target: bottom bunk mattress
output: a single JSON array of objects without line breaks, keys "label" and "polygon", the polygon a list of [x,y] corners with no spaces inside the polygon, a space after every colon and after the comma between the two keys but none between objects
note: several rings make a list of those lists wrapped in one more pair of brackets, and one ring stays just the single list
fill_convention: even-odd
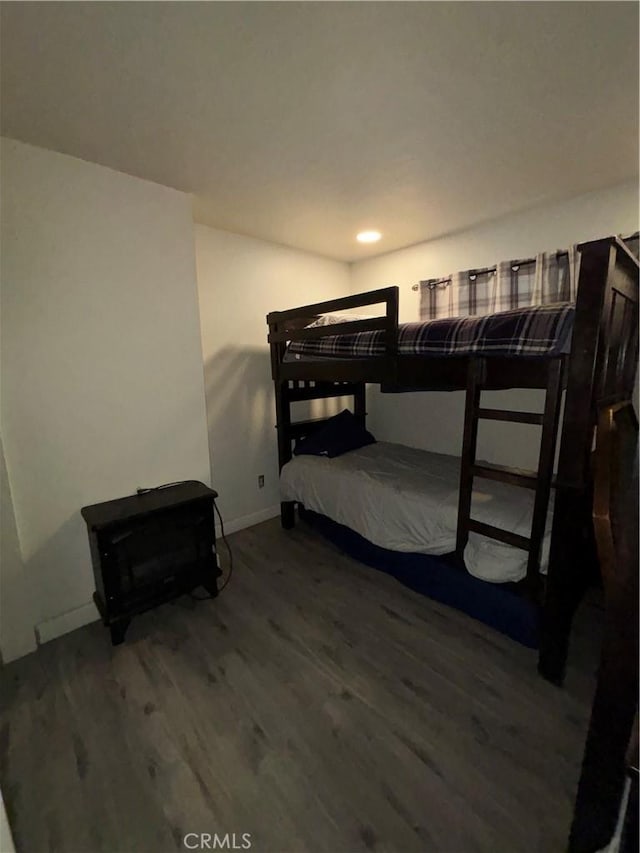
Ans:
[{"label": "bottom bunk mattress", "polygon": [[[385,442],[378,442],[335,458],[302,455],[295,457],[282,468],[280,483],[282,501],[297,501],[307,508],[351,529],[378,547],[394,552],[434,555],[448,554],[455,550],[460,462],[459,458]],[[534,492],[505,484],[477,478],[474,482],[472,517],[479,521],[529,537]],[[476,534],[470,534],[464,556],[465,566],[472,576],[494,583],[517,582],[526,576],[527,552]],[[546,568],[551,524],[548,518],[542,553],[542,571]]]}]

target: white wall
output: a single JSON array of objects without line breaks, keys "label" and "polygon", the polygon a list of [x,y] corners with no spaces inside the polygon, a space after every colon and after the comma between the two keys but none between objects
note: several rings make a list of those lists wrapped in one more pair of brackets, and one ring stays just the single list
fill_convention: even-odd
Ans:
[{"label": "white wall", "polygon": [[209,481],[209,467],[190,198],[184,194],[89,163],[10,140],[2,140],[2,185],[1,344],[2,366],[1,427],[22,558],[34,597],[34,617],[44,640],[96,616],[91,600],[93,585],[86,530],[80,515],[81,506],[131,493],[137,487],[190,478]]},{"label": "white wall", "polygon": [[[351,265],[351,289],[355,293],[395,284],[400,286],[400,319],[404,322],[418,319],[419,294],[411,290],[412,285],[421,280],[471,268],[488,266],[500,260],[529,256],[540,251],[562,248],[574,243],[617,233],[630,233],[638,229],[638,185],[632,182],[602,191],[588,194],[564,202],[537,208],[477,226],[471,229]],[[382,395],[372,387],[369,394],[370,425],[377,437],[443,453],[460,454],[464,401],[464,392]],[[524,467],[536,467],[540,429],[528,425],[485,422],[480,425],[478,451],[479,457],[500,463]],[[496,407],[542,410],[543,392],[514,390],[486,393],[482,398]]]},{"label": "white wall", "polygon": [[[275,426],[275,405],[265,318],[269,312],[348,295],[349,291],[349,271],[347,265],[266,242],[198,225],[196,229],[196,250],[208,420],[213,484],[220,494],[219,504],[225,520],[225,529],[233,530],[270,517],[279,511],[277,446]],[[265,487],[258,490],[257,481],[259,474],[265,475]],[[330,401],[326,401],[326,412],[336,411]],[[312,414],[322,415],[322,403]],[[305,417],[305,412],[296,410],[295,417]]]},{"label": "white wall", "polygon": [[[19,544],[13,504],[6,467],[3,442],[0,437],[0,629],[0,650],[4,663],[27,654],[35,649],[34,617],[32,603],[33,599]],[[0,810],[0,822],[3,817]]]}]

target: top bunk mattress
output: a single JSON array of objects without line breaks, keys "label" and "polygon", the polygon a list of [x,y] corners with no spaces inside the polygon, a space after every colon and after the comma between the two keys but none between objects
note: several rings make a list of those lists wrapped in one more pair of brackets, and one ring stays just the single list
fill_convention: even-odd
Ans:
[{"label": "top bunk mattress", "polygon": [[[429,321],[400,324],[398,328],[398,354],[402,356],[449,357],[476,355],[510,357],[514,356],[548,358],[569,353],[575,310],[573,302],[520,308],[489,315],[438,319]],[[385,356],[384,330],[378,330],[328,336],[323,338],[290,343],[284,361],[327,359],[371,358]],[[327,325],[326,318],[311,325]]]},{"label": "top bunk mattress", "polygon": [[[449,554],[455,550],[456,539],[460,462],[459,458],[385,442],[378,442],[335,458],[305,455],[296,456],[282,468],[280,479],[281,500],[292,500],[353,530],[375,545],[393,551],[439,555]],[[529,537],[534,497],[533,491],[487,479],[475,478],[472,499],[472,518]],[[467,571],[476,577],[493,583],[518,582],[526,576],[527,552],[471,532],[464,556]],[[550,507],[543,544],[541,570],[546,572],[551,526],[551,511]]]}]

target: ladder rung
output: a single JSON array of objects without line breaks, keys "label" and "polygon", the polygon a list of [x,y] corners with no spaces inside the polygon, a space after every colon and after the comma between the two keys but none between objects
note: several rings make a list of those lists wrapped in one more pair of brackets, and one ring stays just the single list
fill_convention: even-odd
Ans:
[{"label": "ladder rung", "polygon": [[357,389],[357,385],[353,383],[344,383],[341,385],[337,385],[329,387],[317,385],[313,387],[296,387],[288,389],[286,393],[290,402],[301,401],[305,401],[318,399],[353,395]]},{"label": "ladder rung", "polygon": [[527,488],[535,489],[537,485],[537,476],[536,472],[527,470],[485,463],[486,464],[476,464],[471,467],[471,471],[472,475]]},{"label": "ladder rung", "polygon": [[543,425],[543,414],[539,413],[513,411],[497,409],[493,409],[479,408],[477,414],[478,418],[511,422],[527,423],[539,425]]},{"label": "ladder rung", "polygon": [[468,528],[470,532],[474,532],[505,543],[526,551],[530,550],[530,539],[526,537],[471,519],[469,519],[469,524]]}]

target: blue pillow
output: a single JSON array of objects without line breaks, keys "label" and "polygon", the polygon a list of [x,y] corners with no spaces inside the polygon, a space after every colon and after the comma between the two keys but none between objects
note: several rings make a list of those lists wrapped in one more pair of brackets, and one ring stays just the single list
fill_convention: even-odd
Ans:
[{"label": "blue pillow", "polygon": [[345,409],[339,414],[329,419],[323,426],[306,438],[297,443],[294,449],[294,455],[324,455],[332,458],[376,442],[372,434],[362,427],[351,411]]}]

